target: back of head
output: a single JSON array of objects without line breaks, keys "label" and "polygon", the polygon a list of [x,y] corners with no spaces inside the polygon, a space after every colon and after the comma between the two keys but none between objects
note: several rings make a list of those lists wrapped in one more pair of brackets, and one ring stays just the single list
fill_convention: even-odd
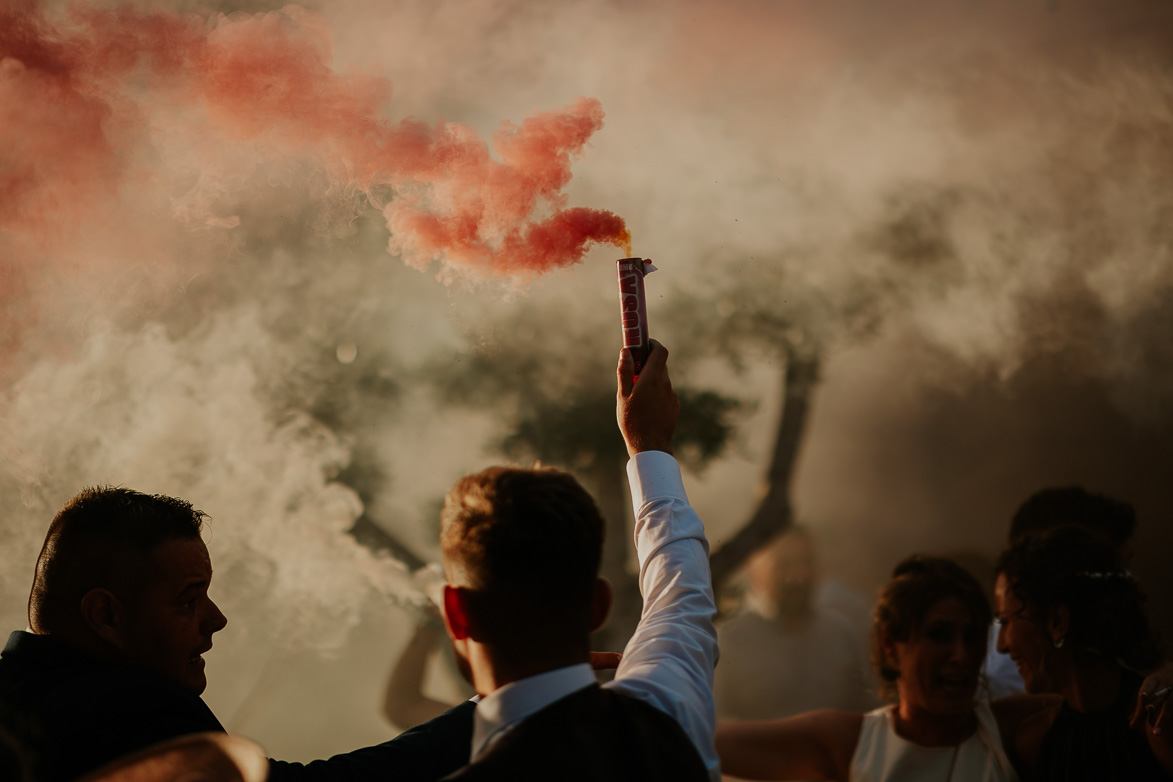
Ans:
[{"label": "back of head", "polygon": [[64,505],[51,524],[38,560],[29,602],[29,622],[34,631],[45,634],[67,634],[75,628],[81,598],[92,588],[106,588],[126,599],[132,599],[138,574],[144,558],[152,548],[168,540],[198,538],[205,516],[185,501],[161,495],[148,495],[123,488],[98,486],[84,489]]},{"label": "back of head", "polygon": [[1085,526],[1067,525],[1039,534],[1026,536],[1002,553],[997,564],[997,571],[1005,575],[1009,588],[1024,605],[1026,615],[1041,623],[1056,607],[1063,606],[1068,610],[1069,627],[1065,640],[1075,648],[1105,656],[1137,671],[1147,671],[1160,661],[1160,652],[1144,609],[1145,596],[1129,572],[1118,565],[1117,549],[1110,540]]},{"label": "back of head", "polygon": [[1091,493],[1078,486],[1069,487],[1044,489],[1031,496],[1018,508],[1013,517],[1009,537],[1011,545],[1027,535],[1041,533],[1059,526],[1074,524],[1097,531],[1118,548],[1133,536],[1136,525],[1136,517],[1132,505],[1103,495]]},{"label": "back of head", "polygon": [[873,665],[881,679],[880,694],[890,700],[895,700],[895,684],[900,672],[888,666],[883,646],[885,638],[898,642],[908,642],[921,633],[927,616],[934,605],[944,598],[956,598],[965,606],[974,625],[982,630],[982,654],[984,654],[984,634],[992,619],[992,611],[984,589],[971,573],[951,560],[940,557],[913,555],[900,562],[895,568],[891,578],[882,589],[873,612],[872,653]]},{"label": "back of head", "polygon": [[474,598],[477,615],[492,634],[487,642],[508,645],[540,642],[544,638],[562,641],[589,634],[592,601],[601,560],[604,523],[595,502],[570,474],[548,468],[493,467],[461,479],[447,495],[441,517],[441,545],[450,584],[466,588]]}]

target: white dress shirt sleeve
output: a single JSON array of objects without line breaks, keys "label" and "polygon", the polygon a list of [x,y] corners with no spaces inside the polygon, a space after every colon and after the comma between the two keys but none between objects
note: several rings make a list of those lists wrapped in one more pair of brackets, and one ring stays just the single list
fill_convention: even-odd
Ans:
[{"label": "white dress shirt sleeve", "polygon": [[637,454],[627,465],[635,516],[635,543],[640,567],[639,582],[644,602],[641,620],[627,646],[611,686],[647,702],[674,717],[695,744],[713,780],[720,780],[719,761],[713,741],[716,721],[712,678],[718,654],[717,636],[713,622],[716,612],[708,560],[708,548],[702,521],[687,501],[677,461],[667,453],[654,451]]}]

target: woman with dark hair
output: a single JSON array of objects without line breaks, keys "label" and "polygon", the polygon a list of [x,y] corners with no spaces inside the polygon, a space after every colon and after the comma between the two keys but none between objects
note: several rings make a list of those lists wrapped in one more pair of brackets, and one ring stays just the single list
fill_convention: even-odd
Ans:
[{"label": "woman with dark hair", "polygon": [[1016,767],[1025,779],[1044,781],[1094,780],[1098,782],[1168,780],[1173,773],[1173,743],[1151,724],[1130,725],[1143,677],[1162,661],[1144,610],[1145,597],[1129,572],[1119,565],[1117,550],[1107,539],[1084,527],[1066,526],[1019,541],[999,557],[996,592],[999,651],[1009,654],[1017,665],[1029,693],[1052,695],[1020,720],[1002,725]]},{"label": "woman with dark hair", "polygon": [[1018,779],[1003,749],[993,711],[988,705],[975,700],[991,614],[988,601],[977,579],[955,563],[942,558],[915,556],[900,562],[882,592],[873,614],[873,662],[882,681],[881,691],[895,703],[867,714],[824,709],[768,722],[725,723],[718,726],[716,740],[724,772],[738,778],[764,780],[839,780],[847,782],[902,780],[913,782],[1012,782]]}]

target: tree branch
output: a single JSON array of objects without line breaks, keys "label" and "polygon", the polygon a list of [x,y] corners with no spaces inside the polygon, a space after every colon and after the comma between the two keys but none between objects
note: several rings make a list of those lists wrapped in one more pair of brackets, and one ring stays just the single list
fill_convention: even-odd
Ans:
[{"label": "tree branch", "polygon": [[750,555],[788,527],[792,520],[792,506],[790,500],[791,483],[808,415],[813,389],[819,379],[820,360],[818,354],[804,356],[791,349],[787,356],[782,388],[783,402],[771,462],[765,478],[766,492],[751,518],[737,533],[711,555],[710,560],[714,590],[718,590],[744,563]]},{"label": "tree branch", "polygon": [[358,543],[377,553],[386,552],[392,557],[405,565],[409,572],[413,572],[426,565],[427,561],[416,554],[411,548],[364,513],[355,522],[349,532]]}]

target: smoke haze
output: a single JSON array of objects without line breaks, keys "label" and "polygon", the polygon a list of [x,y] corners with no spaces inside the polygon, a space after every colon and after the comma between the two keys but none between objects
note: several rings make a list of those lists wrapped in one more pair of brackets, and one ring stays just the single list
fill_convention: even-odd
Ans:
[{"label": "smoke haze", "polygon": [[[663,271],[648,280],[652,326],[688,378],[759,402],[730,455],[688,485],[714,540],[732,533],[750,511],[777,409],[778,368],[764,352],[734,377],[718,359],[694,356],[657,325],[677,288],[710,299],[697,320],[731,318],[753,306],[795,313],[827,359],[795,487],[799,514],[823,541],[826,568],[868,591],[911,550],[998,552],[1013,508],[1037,487],[1079,483],[1135,502],[1141,522],[1137,567],[1165,618],[1173,586],[1157,560],[1170,543],[1173,382],[1173,197],[1167,185],[1173,164],[1173,8],[1158,0],[814,2],[458,2],[349,0],[278,9],[274,3],[37,4],[20,0],[0,10],[0,393],[0,484],[9,507],[1,524],[0,616],[21,627],[32,565],[51,514],[82,485],[103,481],[185,497],[212,515],[213,593],[231,620],[210,659],[208,700],[230,729],[256,736],[278,757],[309,760],[385,736],[375,710],[384,670],[405,639],[412,615],[387,606],[420,599],[399,565],[360,546],[345,532],[365,513],[423,556],[435,556],[433,502],[459,475],[497,458],[480,447],[500,432],[491,414],[443,409],[418,379],[417,367],[461,348],[461,337],[538,300],[569,320],[585,309],[614,310],[613,260],[626,230]],[[291,702],[327,704],[333,723],[290,724]],[[475,280],[486,274],[512,274],[527,287]],[[558,340],[555,318],[536,338]],[[716,296],[736,278],[739,296]]]}]

